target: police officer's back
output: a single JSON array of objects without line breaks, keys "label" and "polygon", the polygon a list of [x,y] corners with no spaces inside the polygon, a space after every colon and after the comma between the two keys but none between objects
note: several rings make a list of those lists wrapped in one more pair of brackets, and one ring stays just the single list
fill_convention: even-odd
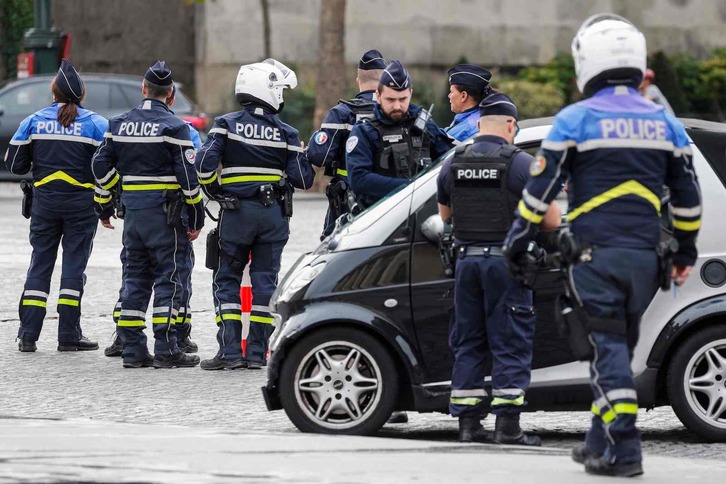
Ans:
[{"label": "police officer's back", "polygon": [[329,206],[326,216],[323,233],[323,238],[332,232],[336,220],[342,215],[349,212],[351,207],[351,192],[349,187],[345,159],[345,148],[349,135],[355,124],[363,119],[372,117],[375,104],[375,92],[381,75],[387,64],[381,53],[376,50],[369,50],[359,59],[356,83],[360,92],[352,100],[342,100],[328,112],[322,123],[321,128],[312,135],[307,150],[307,155],[311,163],[325,169],[324,174],[333,178],[326,188],[326,194],[329,200]]},{"label": "police officer's back", "polygon": [[453,142],[428,114],[422,111],[421,107],[410,103],[413,90],[411,80],[406,70],[398,60],[393,60],[383,72],[376,92],[377,104],[374,110],[374,117],[354,126],[346,145],[346,160],[350,185],[359,203],[369,206],[399,187],[407,185],[418,172],[452,147]]},{"label": "police officer's back", "polygon": [[[274,322],[268,303],[276,287],[282,251],[289,237],[289,218],[292,214],[292,187],[307,189],[312,185],[314,173],[301,146],[298,131],[280,120],[277,115],[283,107],[283,88],[294,88],[297,84],[295,73],[279,62],[269,59],[260,63],[245,65],[239,69],[235,90],[237,99],[243,109],[217,117],[207,140],[197,154],[197,164],[200,180],[210,197],[221,199],[222,208],[218,228],[218,240],[208,239],[208,251],[217,254],[210,267],[214,270],[212,287],[220,347],[215,357],[201,362],[204,370],[236,369],[245,366],[257,369],[263,364]],[[250,273],[253,298],[245,361],[241,353],[241,325],[240,285],[244,269],[251,257]],[[222,168],[220,177],[217,171],[219,163]]]},{"label": "police officer's back", "polygon": [[480,102],[492,92],[490,85],[492,74],[487,70],[473,64],[459,64],[448,70],[449,93],[448,97],[452,111],[455,115],[454,119],[449,127],[445,130],[450,137],[458,141],[464,141],[478,133],[479,107]]},{"label": "police officer's back", "polygon": [[25,187],[23,215],[30,220],[30,242],[34,250],[19,307],[20,325],[18,335],[20,352],[34,352],[46,312],[52,274],[59,245],[63,240],[63,266],[58,303],[59,322],[58,351],[95,350],[98,345],[84,337],[80,325],[80,305],[85,283],[85,271],[97,225],[93,204],[93,178],[91,170],[91,157],[103,138],[107,123],[104,118],[79,106],[85,96],[85,88],[82,80],[70,62],[64,60],[50,87],[54,98],[53,104],[27,117],[12,138],[5,156],[5,163],[11,173],[21,175],[32,171],[33,184]]},{"label": "police officer's back", "polygon": [[[126,255],[121,310],[116,328],[124,344],[123,363],[127,369],[153,365],[162,368],[197,365],[200,358],[180,352],[176,339],[175,323],[180,309],[182,292],[179,273],[182,263],[184,239],[194,240],[198,237],[204,221],[203,202],[194,167],[195,154],[188,125],[172,114],[166,103],[173,86],[172,74],[162,60],[146,71],[142,89],[145,97],[140,106],[111,120],[106,138],[93,159],[94,174],[97,179],[102,223],[110,226],[109,218],[114,212],[111,198],[119,179],[122,186],[122,202],[126,210],[123,239]],[[153,289],[154,295],[152,323],[155,338],[153,362],[146,348],[145,312]]]}]

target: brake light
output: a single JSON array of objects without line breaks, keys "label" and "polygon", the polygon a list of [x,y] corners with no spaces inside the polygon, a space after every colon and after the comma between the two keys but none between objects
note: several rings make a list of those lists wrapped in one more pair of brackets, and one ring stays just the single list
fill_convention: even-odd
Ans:
[{"label": "brake light", "polygon": [[188,122],[192,124],[197,130],[205,130],[210,120],[205,116],[183,116],[183,120]]}]

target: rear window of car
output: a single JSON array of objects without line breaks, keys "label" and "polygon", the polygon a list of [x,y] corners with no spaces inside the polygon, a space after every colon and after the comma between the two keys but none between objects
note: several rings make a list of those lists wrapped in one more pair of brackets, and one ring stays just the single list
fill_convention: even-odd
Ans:
[{"label": "rear window of car", "polygon": [[726,186],[726,132],[720,132],[697,129],[687,129],[688,134],[719,177],[722,183]]}]

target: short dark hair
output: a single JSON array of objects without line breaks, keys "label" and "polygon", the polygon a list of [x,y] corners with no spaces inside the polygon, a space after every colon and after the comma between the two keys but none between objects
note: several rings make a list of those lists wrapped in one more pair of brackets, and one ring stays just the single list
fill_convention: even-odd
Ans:
[{"label": "short dark hair", "polygon": [[162,99],[165,101],[169,96],[172,89],[172,85],[166,86],[161,86],[144,79],[142,84],[146,87],[147,93],[147,97],[155,99]]},{"label": "short dark hair", "polygon": [[487,96],[492,93],[492,89],[489,85],[485,86],[483,90],[480,88],[475,86],[462,84],[453,84],[459,92],[465,92],[475,101],[477,105]]}]

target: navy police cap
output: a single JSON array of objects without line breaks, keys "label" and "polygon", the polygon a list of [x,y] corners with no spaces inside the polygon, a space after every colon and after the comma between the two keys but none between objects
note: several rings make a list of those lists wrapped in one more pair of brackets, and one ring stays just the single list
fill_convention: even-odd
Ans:
[{"label": "navy police cap", "polygon": [[481,101],[479,105],[480,116],[487,116],[496,115],[511,116],[518,120],[518,113],[516,105],[513,102],[510,97],[502,93],[492,93]]},{"label": "navy police cap", "polygon": [[455,84],[472,86],[483,91],[489,84],[492,76],[491,72],[481,67],[470,64],[458,64],[448,70],[448,80],[449,84]]},{"label": "navy police cap", "polygon": [[84,83],[72,64],[67,59],[63,59],[61,65],[55,78],[55,82],[59,89],[66,97],[69,102],[79,102],[83,95],[84,89]]},{"label": "navy police cap", "polygon": [[399,60],[392,60],[388,65],[382,74],[380,79],[380,83],[397,91],[402,91],[407,89],[411,89],[411,81],[408,73]]},{"label": "navy police cap", "polygon": [[166,66],[165,61],[157,61],[154,65],[148,68],[144,76],[144,79],[151,83],[161,86],[169,86],[173,84],[172,73],[170,69]]},{"label": "navy police cap", "polygon": [[368,51],[363,54],[359,60],[358,64],[358,68],[362,70],[381,70],[386,68],[387,64],[382,54],[377,50],[373,49]]}]

